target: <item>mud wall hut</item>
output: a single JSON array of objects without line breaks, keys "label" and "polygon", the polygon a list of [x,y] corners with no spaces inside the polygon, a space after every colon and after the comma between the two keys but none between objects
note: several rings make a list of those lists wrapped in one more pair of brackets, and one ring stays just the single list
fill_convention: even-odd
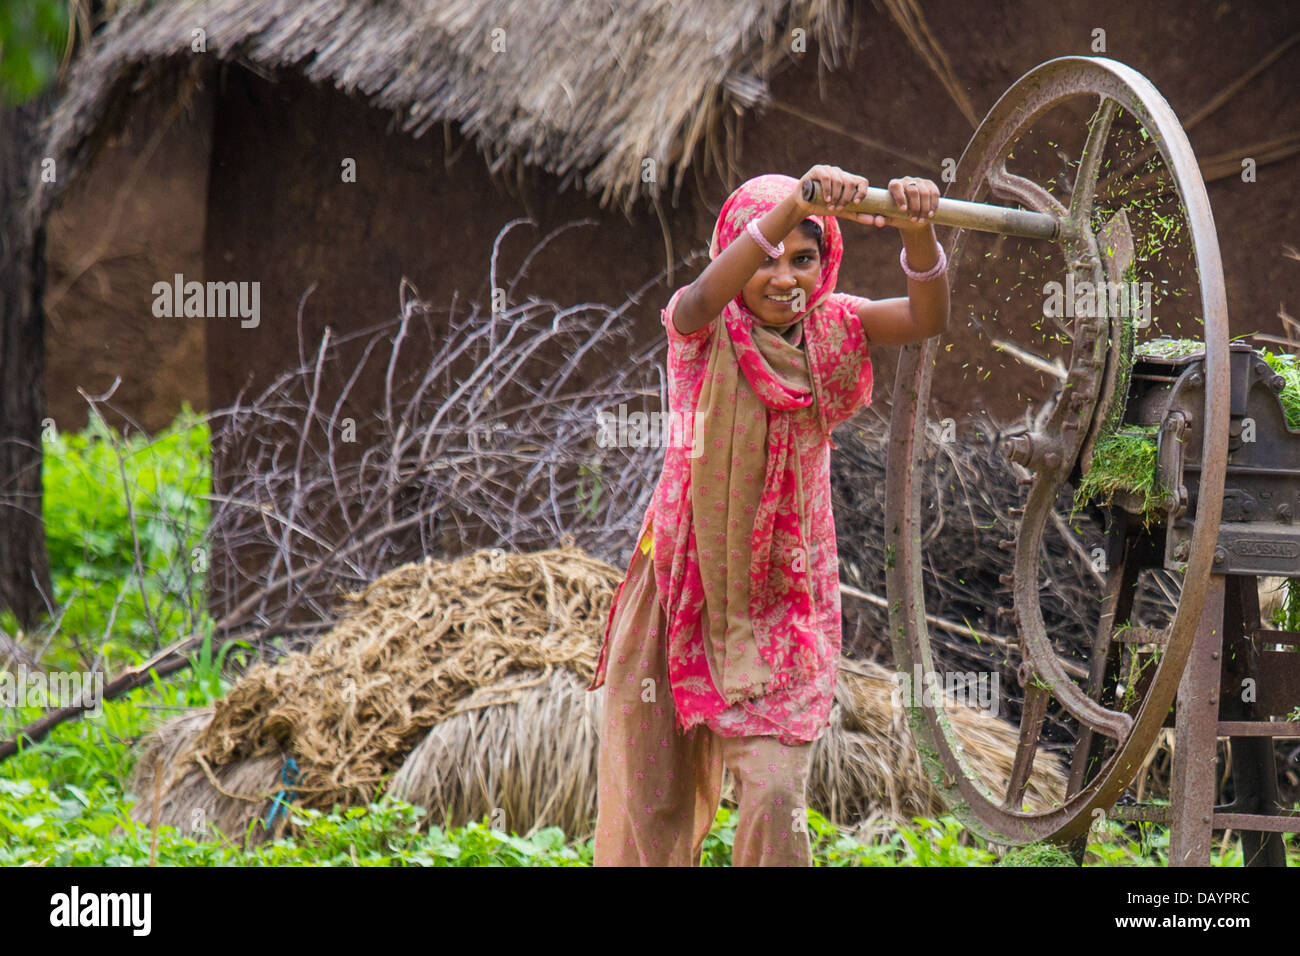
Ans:
[{"label": "mud wall hut", "polygon": [[[395,312],[403,278],[426,299],[446,306],[492,299],[491,265],[511,277],[541,237],[579,219],[531,260],[519,293],[573,303],[636,300],[627,313],[628,335],[644,344],[662,338],[657,313],[674,287],[696,275],[718,207],[733,186],[759,172],[801,173],[815,162],[830,162],[866,175],[877,185],[904,173],[939,177],[945,158],[957,158],[987,108],[1025,71],[1054,56],[1096,53],[1096,29],[1105,30],[1105,53],[1147,74],[1188,124],[1217,213],[1234,331],[1282,331],[1278,304],[1297,302],[1297,272],[1282,246],[1300,241],[1297,144],[1279,133],[1300,128],[1300,47],[1280,43],[1300,31],[1300,8],[1239,3],[1086,3],[799,0],[626,0],[612,5],[476,0],[359,3],[342,0],[142,0],[117,14],[74,70],[50,127],[48,151],[60,174],[36,196],[50,230],[49,409],[62,428],[80,425],[86,409],[74,386],[100,392],[121,376],[120,406],[148,428],[163,424],[184,399],[206,408],[227,407],[264,387],[325,332],[357,329]],[[155,285],[179,275],[194,282],[259,283],[258,319],[157,315]],[[851,226],[840,288],[871,297],[905,294],[895,235]],[[1026,374],[1012,363],[994,388],[975,380],[942,396],[956,414],[986,405],[1011,414],[1007,375]],[[360,379],[347,404],[358,423],[379,400],[382,373]],[[888,404],[894,357],[877,352],[877,403]],[[1251,152],[1259,157],[1258,183],[1244,183],[1235,171]],[[522,216],[535,223],[493,248],[502,227]],[[239,464],[217,460],[218,475]]]}]

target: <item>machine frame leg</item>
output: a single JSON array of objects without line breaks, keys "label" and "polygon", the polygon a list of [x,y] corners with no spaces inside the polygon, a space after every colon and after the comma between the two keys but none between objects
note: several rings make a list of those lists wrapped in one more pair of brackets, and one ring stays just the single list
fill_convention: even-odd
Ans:
[{"label": "machine frame leg", "polygon": [[1217,727],[1219,716],[1219,694],[1224,621],[1225,575],[1210,574],[1202,615],[1193,639],[1193,645],[1178,689],[1171,794],[1170,866],[1209,866],[1212,838],[1212,818],[1216,787]]},{"label": "machine frame leg", "polygon": [[[1230,721],[1253,721],[1268,718],[1256,712],[1256,704],[1243,701],[1244,679],[1260,680],[1260,657],[1256,634],[1261,626],[1258,593],[1258,579],[1254,576],[1229,576],[1226,594],[1221,718]],[[1232,807],[1215,808],[1222,811],[1252,814],[1272,814],[1277,812],[1279,796],[1273,737],[1229,737],[1234,797]],[[1285,846],[1281,833],[1241,830],[1244,866],[1287,866]]]}]

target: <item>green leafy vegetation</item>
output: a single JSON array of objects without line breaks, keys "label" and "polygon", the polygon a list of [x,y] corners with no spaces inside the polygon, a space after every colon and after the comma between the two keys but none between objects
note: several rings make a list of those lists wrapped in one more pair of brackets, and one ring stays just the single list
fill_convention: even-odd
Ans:
[{"label": "green leafy vegetation", "polygon": [[1287,631],[1300,631],[1300,579],[1294,578],[1286,578],[1284,584],[1285,592],[1279,606],[1273,610],[1270,623],[1277,629]]},{"label": "green leafy vegetation", "polygon": [[66,44],[69,30],[69,4],[63,0],[20,0],[0,4],[0,94],[1,106],[18,105],[34,97],[54,80]]},{"label": "green leafy vegetation", "polygon": [[1204,342],[1197,339],[1158,337],[1139,344],[1134,349],[1135,355],[1159,358],[1180,358],[1204,353]]},{"label": "green leafy vegetation", "polygon": [[[218,834],[200,818],[183,829],[162,825],[156,832],[130,817],[139,796],[129,790],[140,741],[160,723],[192,707],[209,705],[228,693],[227,656],[245,653],[240,646],[218,654],[212,650],[210,622],[198,617],[209,636],[186,669],[104,704],[102,715],[60,724],[45,740],[0,763],[0,865],[179,866],[583,866],[593,863],[592,840],[572,840],[554,826],[526,836],[493,829],[485,819],[458,826],[431,825],[424,810],[385,796],[364,807],[324,812],[289,806],[292,828],[281,838],[255,844],[244,834]],[[137,540],[152,614],[164,641],[179,637],[187,616],[165,614],[171,604],[199,615],[203,578],[187,563],[206,517],[208,478],[206,427],[188,412],[153,441],[122,437],[95,424],[79,435],[53,438],[46,448],[46,519],[62,629],[52,629],[44,661],[80,662],[90,648],[83,636],[104,627],[115,663],[134,664],[155,640],[135,579]],[[836,826],[813,810],[806,823],[818,866],[963,866],[1006,865],[1062,865],[1061,850],[1039,845],[998,852],[962,827],[955,817],[919,818],[902,827],[879,821],[859,832]],[[1157,830],[1137,834],[1115,825],[1090,843],[1087,865],[1154,865],[1164,862],[1168,839]],[[703,866],[730,866],[737,812],[722,806],[702,849]],[[37,708],[0,711],[3,737],[43,715]],[[1215,855],[1215,863],[1240,866],[1240,852],[1233,846]],[[65,627],[74,620],[87,630],[75,638]],[[135,511],[137,533],[133,537],[128,512]]]},{"label": "green leafy vegetation", "polygon": [[[43,661],[49,667],[80,669],[101,655],[101,667],[109,670],[137,663],[169,641],[204,626],[206,617],[204,596],[207,556],[204,547],[211,489],[208,426],[187,405],[171,427],[154,436],[137,433],[124,437],[95,418],[83,432],[48,435],[44,445],[44,516],[55,603],[60,610],[59,639],[52,644]],[[0,626],[12,633],[18,630],[10,615],[0,616]]]},{"label": "green leafy vegetation", "polygon": [[[1091,500],[1110,505],[1116,494],[1123,492],[1134,494],[1140,499],[1142,515],[1148,522],[1163,517],[1163,500],[1167,490],[1158,483],[1156,470],[1158,427],[1133,425],[1120,428],[1112,434],[1105,435],[1095,444],[1088,472],[1076,488],[1074,500],[1074,512]],[[1292,428],[1300,428],[1300,370],[1293,355],[1261,349],[1261,354],[1270,367],[1284,378],[1285,384],[1279,396],[1287,422]],[[1170,358],[1194,355],[1204,352],[1204,342],[1193,339],[1156,338],[1135,347],[1135,355]],[[1122,411],[1122,402],[1114,405]]]},{"label": "green leafy vegetation", "polygon": [[1285,383],[1279,395],[1284,411],[1287,423],[1292,428],[1300,428],[1300,368],[1295,355],[1287,353],[1274,353],[1266,349],[1261,351],[1262,356],[1271,369],[1284,377]]},{"label": "green leafy vegetation", "polygon": [[1076,865],[1073,859],[1061,848],[1051,844],[1036,843],[1010,849],[1002,856],[997,865],[1007,867],[1043,866],[1048,867],[1072,867]]}]

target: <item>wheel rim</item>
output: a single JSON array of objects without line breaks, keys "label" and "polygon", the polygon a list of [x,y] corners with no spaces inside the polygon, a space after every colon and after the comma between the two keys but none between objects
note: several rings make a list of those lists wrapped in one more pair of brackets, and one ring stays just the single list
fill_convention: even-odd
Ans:
[{"label": "wheel rim", "polygon": [[[1052,694],[1072,713],[1107,726],[1118,746],[1089,782],[1059,806],[1037,811],[1012,809],[982,781],[962,755],[960,743],[940,704],[907,702],[911,727],[928,773],[959,820],[986,839],[1009,844],[1048,840],[1064,842],[1088,830],[1095,809],[1108,810],[1131,782],[1172,705],[1204,601],[1221,511],[1228,441],[1228,323],[1220,255],[1208,199],[1192,150],[1172,109],[1145,77],[1120,63],[1102,58],[1067,57],[1047,62],[1021,78],[990,111],[959,162],[949,197],[979,202],[993,189],[1065,220],[1063,244],[1087,244],[1072,213],[1039,187],[1004,177],[1006,151],[1036,118],[1065,100],[1091,93],[1101,98],[1094,122],[1109,124],[1118,105],[1149,131],[1172,178],[1188,225],[1204,320],[1205,370],[1204,445],[1196,515],[1183,586],[1164,655],[1136,716],[1128,724],[1078,700],[1082,692],[1059,667],[1045,637],[1037,594],[1021,576],[1016,580],[1016,604],[1022,643],[1046,673]],[[901,349],[891,414],[886,502],[888,544],[897,558],[886,571],[891,633],[897,668],[905,675],[934,673],[922,578],[919,455],[938,338]],[[1083,432],[1066,444],[1067,454],[1045,480],[1041,471],[1034,484],[1017,541],[1017,552],[1032,548],[1035,562],[1046,513],[1041,498],[1051,496],[1089,436]],[[950,234],[950,281],[955,288],[964,230]],[[1083,217],[1086,223],[1095,181],[1095,168]],[[1040,701],[1027,701],[1022,723]],[[1084,405],[1090,415],[1103,394]],[[1104,386],[1099,368],[1094,379],[1099,392]]]}]

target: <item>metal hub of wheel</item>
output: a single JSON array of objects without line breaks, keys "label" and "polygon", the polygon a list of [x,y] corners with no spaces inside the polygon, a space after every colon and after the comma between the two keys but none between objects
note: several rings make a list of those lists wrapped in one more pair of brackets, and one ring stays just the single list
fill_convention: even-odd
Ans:
[{"label": "metal hub of wheel", "polygon": [[[1020,670],[1025,697],[1020,720],[1019,748],[1008,780],[991,784],[972,771],[940,699],[908,700],[912,730],[934,781],[962,823],[986,838],[1005,845],[1047,840],[1064,843],[1086,832],[1098,807],[1107,812],[1132,781],[1170,711],[1203,607],[1220,517],[1229,435],[1229,359],[1227,310],[1218,243],[1204,186],[1187,138],[1173,111],[1148,80],[1123,64],[1103,58],[1066,57],[1045,63],[1021,78],[990,111],[961,158],[946,198],[974,202],[1009,200],[1058,222],[1052,241],[1077,281],[1120,283],[1132,264],[1133,246],[1124,209],[1094,231],[1094,207],[1105,144],[1119,110],[1125,111],[1146,133],[1173,181],[1187,228],[1197,280],[1185,293],[1196,296],[1205,340],[1202,461],[1194,527],[1186,553],[1182,594],[1167,632],[1160,635],[1164,650],[1138,701],[1120,710],[1102,705],[1095,683],[1081,687],[1065,669],[1047,633],[1037,588],[1043,534],[1061,489],[1072,476],[1087,472],[1095,444],[1122,412],[1133,341],[1131,320],[1105,313],[1074,318],[1065,381],[1049,417],[1034,431],[1010,442],[1009,456],[1027,469],[1028,494],[1015,545],[1014,616],[1023,661]],[[886,574],[896,666],[904,675],[937,675],[928,629],[922,572],[920,500],[924,431],[934,365],[942,341],[931,339],[901,351],[893,397],[886,504],[888,545],[896,557]],[[1084,95],[1098,98],[1066,206],[1041,184],[1010,172],[1006,163],[1020,137],[1038,117],[1064,102]],[[1052,700],[1078,724],[1080,745],[1105,737],[1110,753],[1088,778],[1076,771],[1069,794],[1059,806],[1026,810],[1023,799]],[[959,226],[948,236],[950,283],[973,264],[962,259],[970,234]],[[1112,627],[1103,607],[1102,629]]]}]

